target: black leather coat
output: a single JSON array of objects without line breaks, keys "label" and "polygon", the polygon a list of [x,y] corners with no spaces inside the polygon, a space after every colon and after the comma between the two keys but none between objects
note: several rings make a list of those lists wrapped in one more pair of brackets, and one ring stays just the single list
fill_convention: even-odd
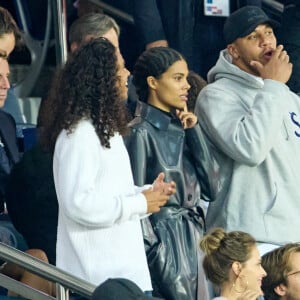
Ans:
[{"label": "black leather coat", "polygon": [[142,221],[147,256],[154,289],[154,295],[170,300],[192,300],[197,298],[198,265],[199,261],[198,252],[198,244],[204,230],[204,218],[200,203],[200,198],[210,201],[211,197],[209,183],[213,176],[212,159],[203,139],[201,130],[198,124],[193,128],[184,130],[178,118],[144,103],[140,103],[137,112],[136,118],[130,123],[132,134],[124,139],[129,153],[135,184],[139,186],[153,182],[159,172],[164,172],[166,176],[166,181],[174,180],[177,185],[177,192],[159,212]]}]

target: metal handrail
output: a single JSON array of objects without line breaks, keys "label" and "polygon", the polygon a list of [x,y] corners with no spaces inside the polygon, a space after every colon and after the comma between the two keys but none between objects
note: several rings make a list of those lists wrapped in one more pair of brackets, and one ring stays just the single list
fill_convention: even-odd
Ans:
[{"label": "metal handrail", "polygon": [[47,10],[46,25],[45,30],[44,37],[42,41],[35,39],[32,35],[27,25],[28,22],[26,16],[25,12],[26,8],[24,6],[23,1],[19,0],[15,0],[15,4],[20,18],[21,25],[23,29],[23,36],[26,44],[30,52],[31,58],[31,66],[28,73],[15,87],[14,92],[18,97],[26,97],[30,95],[35,85],[40,74],[46,58],[50,41],[51,31],[52,17],[51,6],[52,0],[47,0]]},{"label": "metal handrail", "polygon": [[52,1],[54,17],[54,28],[55,40],[59,42],[56,45],[56,53],[57,65],[61,66],[64,65],[67,60],[68,51],[67,46],[67,35],[66,31],[67,25],[67,20],[66,1],[64,0],[50,0]]},{"label": "metal handrail", "polygon": [[115,17],[117,17],[130,24],[134,24],[134,18],[129,14],[108,4],[104,3],[103,1],[97,0],[87,0],[90,2],[98,6],[106,12],[114,16]]},{"label": "metal handrail", "polygon": [[[4,261],[13,263],[35,274],[48,280],[59,284],[61,288],[70,290],[87,298],[91,298],[91,296],[96,286],[92,284],[58,268],[52,265],[42,261],[28,254],[18,250],[14,248],[3,243],[0,243],[0,259],[4,260]],[[65,292],[57,294],[57,299],[61,299],[65,298],[61,295]],[[2,285],[3,281],[0,276],[0,285]],[[68,294],[68,292],[64,294]]]},{"label": "metal handrail", "polygon": [[284,9],[284,5],[283,4],[278,2],[279,1],[271,0],[263,0],[263,3],[273,8],[280,13],[282,13]]}]

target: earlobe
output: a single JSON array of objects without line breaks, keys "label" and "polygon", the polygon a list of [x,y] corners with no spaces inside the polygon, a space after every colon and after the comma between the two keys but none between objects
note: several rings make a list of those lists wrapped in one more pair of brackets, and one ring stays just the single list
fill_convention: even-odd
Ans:
[{"label": "earlobe", "polygon": [[148,76],[147,78],[147,82],[148,86],[152,89],[156,89],[156,81],[155,77],[152,76]]},{"label": "earlobe", "polygon": [[279,285],[274,288],[274,292],[278,295],[280,296],[284,296],[286,295],[286,291],[287,289],[285,285],[283,284],[281,284]]}]

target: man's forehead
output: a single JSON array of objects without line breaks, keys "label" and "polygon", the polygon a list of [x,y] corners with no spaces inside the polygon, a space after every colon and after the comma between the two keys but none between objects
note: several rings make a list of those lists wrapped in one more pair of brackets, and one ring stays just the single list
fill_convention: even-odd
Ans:
[{"label": "man's forehead", "polygon": [[242,38],[245,38],[250,35],[254,33],[257,33],[263,31],[267,29],[269,30],[269,29],[273,30],[272,26],[271,25],[267,23],[262,23],[264,24],[259,24],[254,30],[244,37]]}]

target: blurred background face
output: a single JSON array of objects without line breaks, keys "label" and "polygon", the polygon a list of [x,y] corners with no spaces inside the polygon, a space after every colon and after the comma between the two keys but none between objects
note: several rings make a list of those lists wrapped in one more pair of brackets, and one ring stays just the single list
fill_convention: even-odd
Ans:
[{"label": "blurred background face", "polygon": [[15,46],[15,38],[13,33],[8,33],[6,34],[2,34],[4,35],[0,36],[0,50],[1,54],[8,56],[13,50]]},{"label": "blurred background face", "polygon": [[9,80],[8,81],[9,73],[9,67],[8,63],[6,59],[0,58],[0,108],[2,108],[3,107],[7,96],[7,92],[10,87]]},{"label": "blurred background face", "polygon": [[258,250],[256,246],[254,246],[251,251],[250,253],[250,257],[245,263],[240,274],[240,277],[244,277],[244,280],[248,283],[247,285],[247,289],[255,290],[257,291],[261,291],[262,278],[266,276],[266,273],[261,264],[261,258]]}]

